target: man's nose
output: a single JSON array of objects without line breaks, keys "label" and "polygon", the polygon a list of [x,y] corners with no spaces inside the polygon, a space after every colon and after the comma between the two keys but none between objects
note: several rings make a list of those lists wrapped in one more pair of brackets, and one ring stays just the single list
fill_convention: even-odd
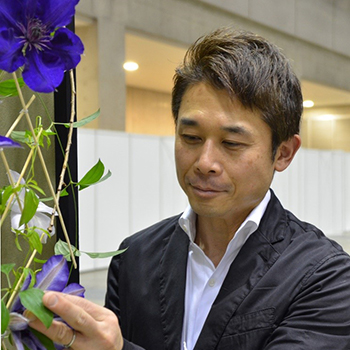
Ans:
[{"label": "man's nose", "polygon": [[221,168],[219,151],[217,147],[212,141],[206,141],[200,149],[199,155],[195,165],[198,171],[203,174],[218,174],[221,172]]}]

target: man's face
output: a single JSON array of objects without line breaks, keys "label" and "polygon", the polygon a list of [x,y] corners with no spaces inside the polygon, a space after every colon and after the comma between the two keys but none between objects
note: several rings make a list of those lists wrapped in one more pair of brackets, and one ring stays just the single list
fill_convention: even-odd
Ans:
[{"label": "man's face", "polygon": [[272,160],[271,131],[259,114],[243,107],[239,101],[230,99],[226,91],[216,89],[205,83],[199,83],[188,88],[182,99],[176,127],[175,154],[177,174],[180,185],[186,194],[193,209],[200,217],[206,217],[222,219],[230,221],[235,220],[243,221],[248,214],[263,198],[270,186],[275,168],[275,164]]}]

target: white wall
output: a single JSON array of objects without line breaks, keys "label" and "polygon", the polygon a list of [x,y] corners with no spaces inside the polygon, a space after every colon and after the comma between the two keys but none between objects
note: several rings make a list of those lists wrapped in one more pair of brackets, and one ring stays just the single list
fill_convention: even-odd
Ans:
[{"label": "white wall", "polygon": [[[86,129],[79,129],[78,139],[79,155],[79,174],[80,178],[100,159],[112,173],[112,177],[105,182],[82,191],[79,198],[80,212],[80,249],[89,252],[99,252],[116,250],[125,237],[166,217],[180,213],[186,207],[187,201],[177,182],[173,156],[173,137],[146,136],[113,131]],[[321,228],[324,232],[344,245],[350,245],[346,232],[350,233],[350,153],[335,151],[322,151],[301,149],[290,167],[284,173],[276,173],[272,187],[286,208],[290,210],[301,219],[312,223]],[[81,259],[81,271],[108,267],[110,259],[101,259],[93,260],[83,255]]]},{"label": "white wall", "polygon": [[[79,155],[79,175],[80,179],[96,162],[99,158],[112,173],[112,177],[102,183],[84,190],[80,194],[79,200],[80,216],[80,250],[90,252],[100,252],[116,250],[123,239],[129,235],[142,229],[164,218],[181,212],[186,207],[187,201],[177,182],[173,157],[173,138],[131,134],[121,132],[89,129],[79,129],[78,143]],[[81,259],[81,270],[106,267],[111,259],[101,259],[93,260],[83,255]]]}]

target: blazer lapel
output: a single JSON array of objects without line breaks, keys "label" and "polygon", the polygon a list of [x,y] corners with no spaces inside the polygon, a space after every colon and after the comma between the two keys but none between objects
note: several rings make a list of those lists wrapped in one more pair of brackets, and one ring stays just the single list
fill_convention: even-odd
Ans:
[{"label": "blazer lapel", "polygon": [[270,267],[277,259],[279,255],[257,230],[248,240],[232,264],[216,299],[213,304],[194,349],[196,350],[211,349],[215,349],[229,321],[239,306],[259,280],[263,277]]},{"label": "blazer lapel", "polygon": [[159,268],[160,282],[160,296],[161,320],[163,327],[165,343],[165,348],[175,350],[180,349],[181,338],[184,313],[184,303],[186,276],[186,270],[188,255],[188,249],[189,239],[185,232],[177,225],[173,233],[169,237],[164,240],[164,245],[163,254],[161,259]]}]

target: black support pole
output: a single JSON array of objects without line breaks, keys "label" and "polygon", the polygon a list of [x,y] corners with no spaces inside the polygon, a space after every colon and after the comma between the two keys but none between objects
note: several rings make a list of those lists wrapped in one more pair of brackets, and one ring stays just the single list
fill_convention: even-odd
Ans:
[{"label": "black support pole", "polygon": [[[68,191],[69,195],[60,198],[60,207],[71,244],[79,249],[78,197],[78,193],[77,189],[70,186]],[[54,94],[54,109],[56,122],[65,123],[69,122],[71,114],[71,86],[69,72],[66,72],[63,81]],[[58,184],[61,171],[64,159],[64,151],[66,147],[69,129],[63,126],[57,125],[56,127],[60,143],[56,140],[55,148],[56,174],[56,183]],[[66,172],[65,183],[69,183],[71,177],[74,182],[78,182],[78,166],[77,130],[74,129],[68,164],[68,168]],[[79,284],[79,261],[77,257],[78,269],[72,268],[69,283],[75,282]],[[57,219],[57,239],[65,240],[61,224]],[[74,20],[67,28],[74,32]],[[74,81],[75,79],[75,70],[74,72]],[[76,111],[76,103],[75,108]]]}]

